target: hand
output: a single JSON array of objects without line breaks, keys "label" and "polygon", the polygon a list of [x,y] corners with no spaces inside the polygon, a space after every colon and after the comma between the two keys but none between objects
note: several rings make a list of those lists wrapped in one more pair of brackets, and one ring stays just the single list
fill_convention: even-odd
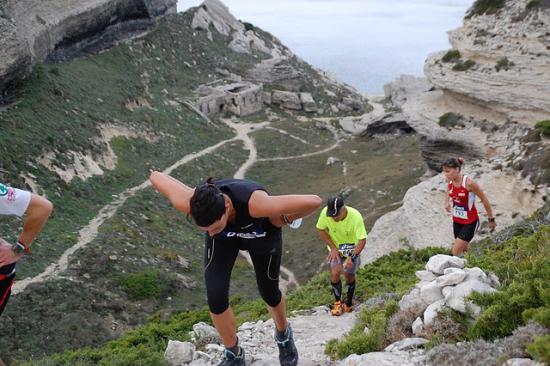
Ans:
[{"label": "hand", "polygon": [[326,259],[329,263],[335,260],[338,260],[339,262],[340,256],[341,256],[339,251],[335,248],[331,248],[331,250]]},{"label": "hand", "polygon": [[445,210],[450,213],[451,211],[451,207],[450,203],[446,203],[445,206]]},{"label": "hand", "polygon": [[8,265],[18,261],[23,255],[22,253],[18,254],[15,253],[11,244],[10,244],[6,241],[2,239],[0,239],[0,267]]},{"label": "hand", "polygon": [[490,233],[491,231],[492,233],[495,229],[497,225],[495,221],[489,221],[488,225]]},{"label": "hand", "polygon": [[349,270],[349,269],[353,268],[354,264],[352,259],[351,256],[348,256],[345,261],[343,266],[345,270]]}]

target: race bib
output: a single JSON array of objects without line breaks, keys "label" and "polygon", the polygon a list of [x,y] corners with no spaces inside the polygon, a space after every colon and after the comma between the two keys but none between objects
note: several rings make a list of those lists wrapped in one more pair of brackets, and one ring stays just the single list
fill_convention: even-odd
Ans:
[{"label": "race bib", "polygon": [[340,244],[338,249],[340,253],[341,253],[343,257],[347,257],[352,255],[355,247],[355,244]]},{"label": "race bib", "polygon": [[468,219],[468,213],[465,208],[466,207],[458,206],[454,206],[453,209],[453,216],[457,218],[464,219]]}]

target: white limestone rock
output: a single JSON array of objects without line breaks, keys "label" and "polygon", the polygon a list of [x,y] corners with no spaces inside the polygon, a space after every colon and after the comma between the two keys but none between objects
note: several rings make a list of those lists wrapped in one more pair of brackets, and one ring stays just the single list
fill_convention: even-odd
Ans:
[{"label": "white limestone rock", "polygon": [[428,342],[428,340],[424,338],[406,338],[399,341],[393,343],[388,346],[384,349],[384,352],[394,352],[410,350],[420,348]]},{"label": "white limestone rock", "polygon": [[439,277],[435,280],[439,287],[443,287],[455,285],[462,282],[467,276],[468,275],[466,271],[454,271]]},{"label": "white limestone rock", "polygon": [[307,112],[317,112],[318,108],[316,103],[311,94],[312,93],[307,93],[303,92],[299,94],[299,95],[302,105],[304,111]]},{"label": "white limestone rock", "polygon": [[167,347],[165,351],[164,357],[167,363],[171,366],[178,366],[182,364],[191,362],[194,358],[195,348],[194,344],[188,342],[184,342],[169,340]]},{"label": "white limestone rock", "polygon": [[424,323],[422,318],[418,316],[411,326],[413,334],[418,336],[424,329]]},{"label": "white limestone rock", "polygon": [[414,364],[410,359],[409,353],[405,352],[370,352],[370,353],[359,355],[354,354],[349,356],[344,360],[337,364],[340,366],[364,366],[368,365],[385,366],[413,366]]},{"label": "white limestone rock", "polygon": [[512,358],[514,359],[509,359],[501,365],[504,366],[543,366],[543,364],[528,358]]},{"label": "white limestone rock", "polygon": [[437,277],[435,274],[430,271],[424,270],[420,270],[415,272],[416,277],[420,280],[423,281],[431,282],[431,281],[436,279]]},{"label": "white limestone rock", "polygon": [[272,104],[280,105],[283,108],[294,110],[301,110],[302,106],[299,94],[292,92],[277,90],[273,90],[271,100]]},{"label": "white limestone rock", "polygon": [[474,306],[474,304],[469,301],[465,301],[465,298],[469,296],[472,292],[487,293],[491,293],[497,291],[491,287],[487,284],[483,282],[478,279],[473,279],[459,284],[452,288],[452,290],[447,298],[446,297],[445,305],[453,309],[462,313],[466,313],[468,309],[473,310],[475,314],[479,310]]},{"label": "white limestone rock", "polygon": [[213,327],[203,322],[200,322],[193,325],[193,331],[189,332],[194,343],[204,342],[203,343],[220,343],[221,341],[217,330]]},{"label": "white limestone rock", "polygon": [[435,280],[423,286],[420,290],[420,295],[423,301],[428,304],[431,304],[439,300],[443,299],[443,295],[441,291],[441,286],[439,286]]},{"label": "white limestone rock", "polygon": [[430,271],[435,274],[439,274],[439,275],[443,274],[445,269],[450,268],[464,268],[466,264],[466,260],[462,258],[440,254],[431,257],[426,265],[426,270]]},{"label": "white limestone rock", "polygon": [[441,299],[433,303],[428,306],[424,313],[424,325],[427,326],[431,325],[434,321],[438,314],[445,304],[445,299]]},{"label": "white limestone rock", "polygon": [[421,296],[420,289],[415,288],[403,297],[399,302],[400,310],[405,311],[409,311],[413,313],[418,315],[422,314],[428,305],[428,303],[423,300]]}]

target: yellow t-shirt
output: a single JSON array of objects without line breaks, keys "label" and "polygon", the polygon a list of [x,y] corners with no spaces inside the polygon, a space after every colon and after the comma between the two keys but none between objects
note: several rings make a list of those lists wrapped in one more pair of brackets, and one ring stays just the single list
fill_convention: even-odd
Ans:
[{"label": "yellow t-shirt", "polygon": [[349,206],[346,206],[347,212],[345,219],[337,222],[330,217],[326,216],[327,207],[325,207],[321,212],[318,221],[316,225],[317,229],[326,231],[329,235],[332,241],[340,251],[344,257],[351,255],[357,243],[361,240],[367,238],[367,233],[364,225],[363,218],[359,211]]}]

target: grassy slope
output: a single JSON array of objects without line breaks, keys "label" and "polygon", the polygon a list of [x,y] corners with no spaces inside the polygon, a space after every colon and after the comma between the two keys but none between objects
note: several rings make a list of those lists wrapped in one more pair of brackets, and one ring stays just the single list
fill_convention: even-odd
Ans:
[{"label": "grassy slope", "polygon": [[[121,192],[146,180],[150,168],[163,169],[182,157],[231,136],[232,132],[223,126],[213,128],[183,106],[174,106],[164,102],[184,99],[197,85],[218,78],[211,71],[217,66],[239,74],[265,56],[236,54],[227,49],[226,40],[214,34],[214,42],[209,41],[204,32],[193,32],[189,26],[192,14],[185,13],[162,20],[158,28],[145,36],[102,53],[69,63],[37,67],[23,91],[24,97],[17,105],[0,111],[2,167],[10,171],[5,180],[23,186],[22,172],[33,174],[38,184],[56,207],[55,213],[33,247],[34,255],[26,258],[19,267],[19,278],[36,275],[77,241],[79,230]],[[13,297],[0,322],[3,333],[0,350],[3,360],[15,362],[73,348],[101,345],[144,322],[152,315],[158,321],[174,316],[192,324],[180,311],[199,308],[206,302],[202,280],[202,236],[164,200],[149,188],[129,199],[101,228],[91,244],[71,257],[68,271],[60,278],[31,286],[22,294]],[[398,188],[386,197],[362,203],[361,189],[350,196],[362,210],[399,199],[420,173],[421,164],[414,138],[402,143],[407,146],[407,164],[397,163],[388,170],[370,174],[369,158],[377,155],[378,166],[388,153],[393,157],[402,147],[399,142],[380,143],[355,140],[357,153],[353,155],[349,146],[334,153],[348,161],[351,174],[344,184],[363,186],[377,183],[381,187],[398,182]],[[55,152],[55,164],[63,168],[69,162],[68,153],[74,151],[99,156],[107,147],[97,139],[104,124],[145,133],[154,139],[117,137],[109,143],[119,158],[115,170],[83,181],[77,178],[67,183],[35,161],[36,157],[48,151]],[[319,192],[318,187],[312,183],[304,185],[302,173],[309,173],[311,182],[333,176],[322,192],[328,194],[341,185],[340,167],[325,167],[327,154],[291,163],[262,163],[248,176],[266,184],[274,194],[295,191]],[[239,144],[228,144],[211,154],[192,162],[172,173],[179,179],[194,185],[209,176],[231,176],[248,155]],[[311,218],[304,230],[288,233],[287,242],[293,243],[285,263],[297,272],[302,283],[316,272],[324,253],[311,230],[313,222]],[[273,124],[311,142],[307,146],[294,140],[277,139],[289,151],[311,151],[333,142],[330,132],[313,129],[311,124],[300,124],[286,114],[287,120]],[[247,303],[257,296],[252,271],[243,261],[238,261],[233,273],[232,290],[239,290],[243,318],[253,319],[266,311],[260,303]],[[271,140],[279,132],[269,131],[256,134],[261,155],[285,154],[275,150]],[[1,235],[9,240],[15,239],[18,218],[0,222]],[[293,259],[306,248],[316,248],[316,259],[305,265]],[[314,75],[310,67],[303,66],[309,73],[305,90],[313,85]],[[143,103],[132,111],[125,107],[129,101]],[[134,359],[147,364],[147,352]],[[287,168],[294,173],[284,177],[279,174]],[[180,256],[189,263],[188,269],[180,264]],[[375,215],[368,215],[368,222],[372,223]],[[22,318],[20,309],[29,309]],[[177,325],[177,335],[185,334]],[[310,299],[317,304],[321,299]]]}]

